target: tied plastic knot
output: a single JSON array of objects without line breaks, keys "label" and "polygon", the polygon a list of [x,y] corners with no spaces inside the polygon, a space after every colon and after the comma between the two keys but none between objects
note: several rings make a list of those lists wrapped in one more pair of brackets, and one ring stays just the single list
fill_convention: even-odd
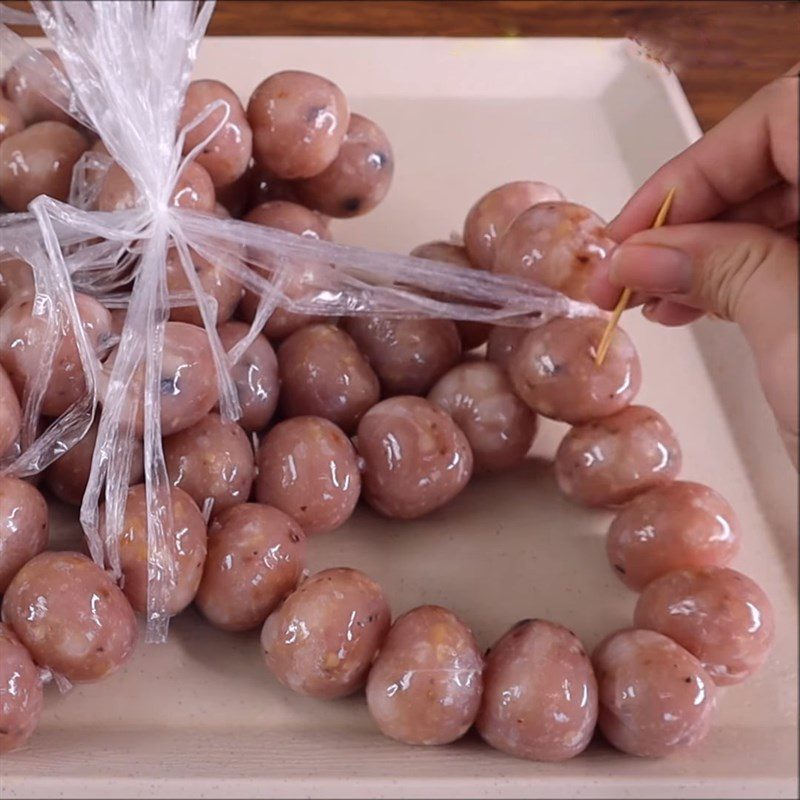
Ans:
[{"label": "tied plastic knot", "polygon": [[[181,177],[186,169],[222,130],[230,118],[231,110],[229,103],[223,100],[217,100],[207,106],[179,131],[170,159],[166,178],[155,182],[153,186],[146,184],[140,187],[141,207],[151,219],[150,223],[147,227],[151,236],[163,230],[169,235],[175,235],[181,228],[180,209],[174,202],[174,195]],[[187,136],[220,110],[222,110],[222,117],[204,137],[184,156],[183,152]],[[160,220],[166,220],[166,227],[162,229],[158,224]]]}]

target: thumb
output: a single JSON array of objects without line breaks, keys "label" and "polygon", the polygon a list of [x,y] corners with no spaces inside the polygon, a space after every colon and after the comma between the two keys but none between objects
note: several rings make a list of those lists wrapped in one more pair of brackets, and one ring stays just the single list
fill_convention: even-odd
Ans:
[{"label": "thumb", "polygon": [[757,352],[783,339],[787,332],[797,329],[798,242],[767,228],[755,225],[720,222],[667,226],[634,234],[613,252],[609,261],[609,279],[616,285],[627,286],[639,294],[664,298],[737,322]]},{"label": "thumb", "polygon": [[662,298],[685,307],[695,308],[738,323],[752,351],[766,397],[773,409],[792,457],[796,458],[798,423],[797,369],[798,311],[798,242],[784,235],[762,226],[721,222],[711,222],[654,229],[632,235],[610,255],[608,271],[611,283],[629,287],[640,296]]}]

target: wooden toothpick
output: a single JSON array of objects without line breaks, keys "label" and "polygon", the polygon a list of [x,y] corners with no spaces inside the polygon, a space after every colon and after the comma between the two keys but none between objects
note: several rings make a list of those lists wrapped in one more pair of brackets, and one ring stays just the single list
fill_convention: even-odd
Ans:
[{"label": "wooden toothpick", "polygon": [[[602,365],[610,346],[613,334],[621,316],[631,298],[632,290],[626,287],[622,292],[618,302],[606,327],[597,349],[595,360],[597,366]],[[673,186],[667,194],[651,227],[655,229],[664,225],[667,218],[676,190]]]}]

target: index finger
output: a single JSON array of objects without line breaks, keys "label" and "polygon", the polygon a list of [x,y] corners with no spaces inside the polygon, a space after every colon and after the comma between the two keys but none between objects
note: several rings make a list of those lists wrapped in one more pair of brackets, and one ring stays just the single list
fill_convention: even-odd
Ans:
[{"label": "index finger", "polygon": [[796,186],[798,182],[798,65],[787,74],[764,87],[699,140],[659,169],[632,197],[609,227],[610,236],[619,242],[650,226],[667,192],[674,187],[677,192],[670,212],[670,223],[679,224],[710,220],[727,209],[744,202],[779,182],[785,182]]}]

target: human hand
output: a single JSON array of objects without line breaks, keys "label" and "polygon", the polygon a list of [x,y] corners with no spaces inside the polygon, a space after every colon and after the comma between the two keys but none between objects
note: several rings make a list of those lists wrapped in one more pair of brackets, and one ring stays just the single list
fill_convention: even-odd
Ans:
[{"label": "human hand", "polygon": [[[616,304],[623,286],[633,289],[631,305],[642,305],[646,318],[668,326],[686,324],[708,312],[740,325],[756,361],[763,390],[775,415],[792,460],[797,466],[798,424],[798,67],[766,86],[693,145],[662,167],[640,188],[609,227],[610,236],[621,243],[594,278],[590,291],[597,305],[609,310]],[[673,186],[676,190],[667,227],[649,229],[666,195]]]}]

